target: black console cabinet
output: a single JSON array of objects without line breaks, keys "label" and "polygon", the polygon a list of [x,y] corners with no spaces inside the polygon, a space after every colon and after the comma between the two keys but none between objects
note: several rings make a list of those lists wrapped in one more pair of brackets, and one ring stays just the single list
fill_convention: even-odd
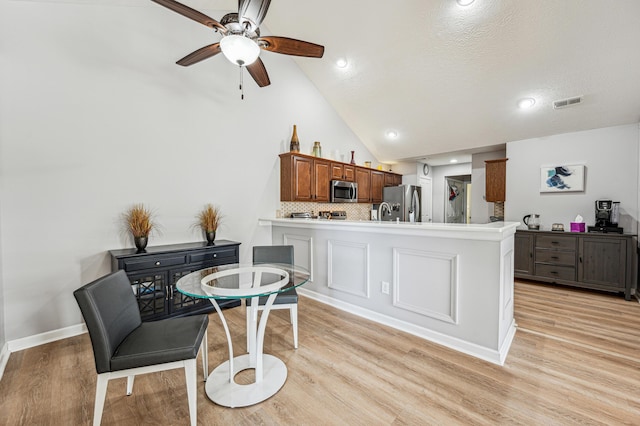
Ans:
[{"label": "black console cabinet", "polygon": [[514,277],[612,292],[624,292],[626,300],[630,300],[632,289],[636,288],[637,239],[635,235],[603,233],[573,233],[517,230],[514,245]]},{"label": "black console cabinet", "polygon": [[[239,242],[219,240],[212,245],[207,245],[207,242],[200,242],[148,247],[144,253],[138,253],[136,248],[110,251],[112,263],[112,271],[123,269],[127,273],[132,285],[132,289],[138,300],[140,311],[143,321],[157,320],[169,317],[182,316],[200,313],[207,313],[215,311],[213,306],[208,300],[189,297],[175,290],[175,283],[183,276],[197,270],[225,264],[239,263]],[[239,300],[226,300],[218,302],[221,308],[241,305]]]}]

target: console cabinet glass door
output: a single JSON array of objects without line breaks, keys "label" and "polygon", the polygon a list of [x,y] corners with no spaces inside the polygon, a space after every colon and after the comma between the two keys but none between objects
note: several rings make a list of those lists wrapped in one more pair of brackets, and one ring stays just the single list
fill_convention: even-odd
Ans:
[{"label": "console cabinet glass door", "polygon": [[169,272],[170,282],[170,294],[169,301],[170,315],[176,315],[192,311],[197,306],[207,306],[211,304],[208,300],[200,298],[194,298],[183,294],[176,290],[175,287],[176,282],[182,277],[196,270],[202,269],[202,266],[195,269],[191,268],[182,270],[173,270]]},{"label": "console cabinet glass door", "polygon": [[145,274],[140,274],[128,275],[132,285],[132,290],[138,301],[141,318],[145,321],[163,317],[169,314],[168,298],[170,291],[167,282],[167,272],[150,272]]}]

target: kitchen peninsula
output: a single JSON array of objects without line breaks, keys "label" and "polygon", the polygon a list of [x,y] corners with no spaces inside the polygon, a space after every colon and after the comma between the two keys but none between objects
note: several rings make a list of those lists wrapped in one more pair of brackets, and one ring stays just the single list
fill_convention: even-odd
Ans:
[{"label": "kitchen peninsula", "polygon": [[260,225],[271,227],[272,243],[294,245],[296,264],[310,269],[311,279],[301,294],[336,307],[499,365],[504,363],[515,333],[513,290],[514,238],[517,222],[498,222],[487,224],[451,224],[360,221],[337,221],[317,219],[260,219]]}]

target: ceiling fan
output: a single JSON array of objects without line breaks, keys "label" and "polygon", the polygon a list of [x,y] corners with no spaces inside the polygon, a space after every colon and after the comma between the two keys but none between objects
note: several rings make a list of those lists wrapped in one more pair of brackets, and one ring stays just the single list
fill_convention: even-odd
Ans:
[{"label": "ceiling fan", "polygon": [[221,52],[233,63],[241,67],[245,67],[258,86],[262,87],[270,85],[270,80],[263,62],[259,57],[261,49],[282,54],[307,57],[322,58],[324,51],[324,47],[320,45],[285,37],[271,36],[260,36],[259,28],[266,15],[271,0],[239,0],[238,13],[227,13],[219,22],[175,0],[151,0],[182,15],[213,29],[222,35],[222,39],[218,42],[201,48],[193,52],[176,62],[178,65],[189,66],[214,56]]}]

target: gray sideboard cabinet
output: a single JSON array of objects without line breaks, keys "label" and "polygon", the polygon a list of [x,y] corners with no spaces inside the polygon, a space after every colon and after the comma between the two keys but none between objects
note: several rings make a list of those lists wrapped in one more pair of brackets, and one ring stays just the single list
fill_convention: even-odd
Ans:
[{"label": "gray sideboard cabinet", "polygon": [[[147,321],[216,311],[208,300],[189,297],[177,291],[174,286],[181,277],[194,271],[210,267],[239,262],[239,242],[216,240],[212,246],[204,242],[187,243],[147,247],[145,252],[139,254],[135,248],[110,251],[113,272],[123,268],[131,281],[132,289],[137,298],[142,320]],[[218,303],[222,309],[240,305],[240,300],[226,300]]]},{"label": "gray sideboard cabinet", "polygon": [[625,234],[581,233],[517,230],[514,245],[514,277],[611,292],[623,292],[626,300],[630,300],[632,290],[637,288],[637,239],[635,235]]}]

